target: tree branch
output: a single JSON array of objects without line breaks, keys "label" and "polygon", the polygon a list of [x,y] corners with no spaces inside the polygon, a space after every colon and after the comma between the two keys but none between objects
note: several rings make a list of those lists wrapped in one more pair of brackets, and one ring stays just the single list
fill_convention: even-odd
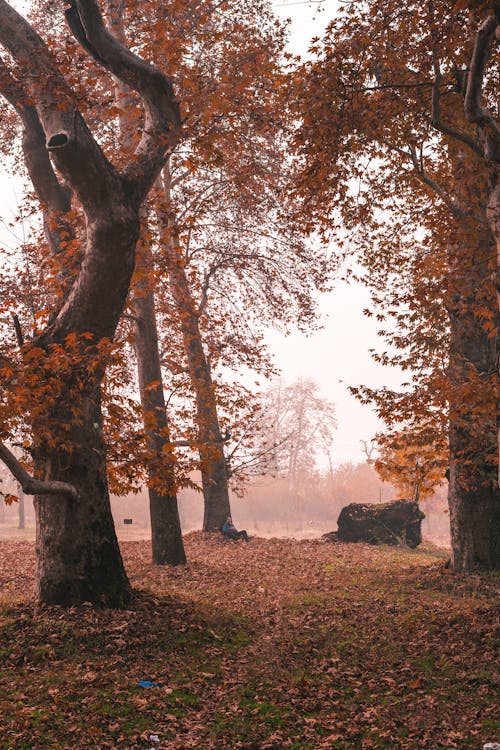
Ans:
[{"label": "tree branch", "polygon": [[480,156],[483,156],[483,151],[481,147],[473,138],[457,129],[451,127],[443,122],[441,116],[440,98],[441,96],[440,90],[442,78],[439,61],[435,47],[432,50],[433,59],[434,79],[432,90],[432,96],[431,123],[438,131],[453,138],[467,145],[472,151]]},{"label": "tree branch", "polygon": [[413,146],[408,146],[408,150],[396,146],[385,140],[384,144],[390,149],[394,151],[404,158],[410,160],[413,165],[415,173],[419,181],[426,185],[430,188],[439,196],[450,211],[454,215],[462,218],[465,214],[464,210],[457,201],[451,198],[447,190],[441,185],[427,174],[423,166],[422,160],[418,159],[416,151]]},{"label": "tree branch", "polygon": [[[28,22],[4,0],[0,0],[0,44],[9,51],[19,69],[23,71],[27,94],[32,99],[46,138],[46,147],[51,153],[58,170],[74,189],[85,211],[93,210],[98,214],[104,212],[103,208],[110,196],[123,189],[123,180],[107,159],[77,110],[75,95],[59,71],[57,64],[47,47]],[[95,175],[100,174],[100,179],[96,180]]]},{"label": "tree branch", "polygon": [[23,150],[28,171],[32,182],[40,202],[52,211],[67,212],[71,207],[71,191],[59,182],[51,163],[45,141],[45,134],[35,107],[30,104],[30,100],[24,89],[16,79],[4,62],[0,58],[0,92],[12,106],[23,124]]},{"label": "tree branch", "polygon": [[0,459],[7,467],[15,478],[20,484],[24,493],[28,495],[43,494],[68,495],[75,499],[78,497],[76,488],[70,484],[56,480],[46,481],[39,480],[33,477],[27,472],[14,455],[5,445],[4,443],[0,442]]},{"label": "tree branch", "polygon": [[500,22],[491,14],[482,24],[479,28],[476,36],[464,103],[465,115],[469,121],[478,125],[485,137],[485,151],[484,156],[489,160],[500,163],[500,127],[489,110],[481,106],[481,100],[486,66],[490,53],[496,30],[500,27]]},{"label": "tree branch", "polygon": [[151,180],[162,167],[167,153],[177,141],[181,123],[179,107],[171,83],[159,69],[138,57],[109,32],[105,25],[96,0],[69,0],[69,7],[66,11],[66,18],[74,36],[96,61],[122,82],[138,93],[144,106],[145,120],[142,136],[135,153],[137,158],[131,163],[126,172],[127,176],[135,178],[143,176],[144,189],[149,189]]}]

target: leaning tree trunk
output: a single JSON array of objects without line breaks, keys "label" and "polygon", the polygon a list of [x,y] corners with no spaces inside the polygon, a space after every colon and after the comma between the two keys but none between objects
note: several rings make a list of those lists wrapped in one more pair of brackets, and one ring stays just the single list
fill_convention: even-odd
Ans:
[{"label": "leaning tree trunk", "polygon": [[227,467],[218,417],[215,391],[208,362],[204,352],[197,315],[193,309],[193,303],[187,278],[175,248],[170,253],[168,264],[169,285],[172,296],[176,304],[188,366],[190,380],[195,393],[198,436],[198,444],[204,501],[203,531],[217,530],[231,513],[228,485]]},{"label": "leaning tree trunk", "polygon": [[217,530],[231,513],[228,483],[228,474],[217,410],[216,394],[200,331],[198,314],[186,273],[178,234],[172,218],[167,212],[171,204],[168,164],[164,171],[164,191],[167,207],[159,205],[158,210],[159,219],[167,247],[165,254],[168,277],[169,289],[175,304],[186,356],[189,376],[195,394],[198,443],[204,500],[203,531]]},{"label": "leaning tree trunk", "polygon": [[451,385],[449,434],[450,452],[449,502],[453,569],[457,572],[470,572],[477,565],[487,568],[498,568],[500,564],[500,494],[497,480],[498,454],[496,428],[496,418],[498,407],[498,380],[496,376],[496,353],[495,336],[491,335],[499,320],[491,277],[491,264],[494,257],[491,235],[485,224],[467,224],[473,220],[469,217],[462,226],[462,239],[454,244],[454,255],[451,259],[449,286],[450,340],[449,376]]},{"label": "leaning tree trunk", "polygon": [[231,512],[228,485],[227,467],[218,418],[215,391],[207,359],[204,352],[197,316],[192,309],[189,286],[184,270],[175,259],[171,259],[168,268],[171,293],[176,303],[188,365],[189,376],[195,393],[196,407],[196,417],[198,432],[198,447],[204,499],[204,508],[203,531],[217,530]]},{"label": "leaning tree trunk", "polygon": [[159,565],[168,564],[173,565],[184,564],[186,559],[182,537],[175,486],[174,459],[169,447],[170,443],[158,344],[154,299],[153,291],[143,293],[139,290],[135,292],[133,301],[135,324],[135,334],[134,343],[137,360],[139,386],[148,452],[148,485],[152,538],[152,549],[153,563]]}]

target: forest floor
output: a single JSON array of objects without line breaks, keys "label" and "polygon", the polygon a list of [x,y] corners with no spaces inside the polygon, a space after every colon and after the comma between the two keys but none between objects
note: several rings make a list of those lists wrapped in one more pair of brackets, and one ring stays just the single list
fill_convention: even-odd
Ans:
[{"label": "forest floor", "polygon": [[128,610],[114,611],[85,606],[75,608],[33,607],[34,546],[30,541],[0,541],[0,750],[51,749],[183,750],[290,749],[481,750],[484,742],[500,740],[500,727],[495,682],[498,659],[499,576],[492,573],[457,578],[444,568],[444,556],[436,549],[409,550],[309,541],[251,539],[247,545],[196,532],[184,538],[189,564],[181,568],[153,568],[147,541],[122,542],[122,552],[136,595]]}]

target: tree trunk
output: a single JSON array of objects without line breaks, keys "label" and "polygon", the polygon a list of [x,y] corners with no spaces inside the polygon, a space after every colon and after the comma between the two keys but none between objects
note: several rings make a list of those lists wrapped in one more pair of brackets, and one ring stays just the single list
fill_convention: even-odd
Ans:
[{"label": "tree trunk", "polygon": [[154,299],[152,290],[143,294],[135,292],[133,305],[135,313],[135,348],[137,360],[139,388],[144,418],[145,433],[150,457],[148,461],[150,515],[151,519],[153,563],[159,565],[167,564],[174,565],[186,563],[175,489],[174,460],[169,448],[169,436],[158,344]]},{"label": "tree trunk", "polygon": [[450,356],[448,373],[451,385],[449,438],[450,446],[450,472],[448,498],[449,504],[453,570],[460,573],[470,572],[477,566],[488,568],[500,568],[500,493],[497,480],[498,456],[496,417],[498,410],[498,388],[496,376],[496,339],[485,324],[498,325],[499,319],[491,277],[491,263],[494,258],[491,234],[484,224],[471,226],[464,222],[462,240],[455,243],[454,256],[450,260],[449,296],[450,330]]},{"label": "tree trunk", "polygon": [[204,501],[204,510],[203,531],[216,531],[231,513],[228,484],[228,474],[217,410],[216,395],[209,364],[205,355],[199,324],[198,315],[185,270],[179,238],[172,217],[167,214],[171,203],[168,166],[164,168],[164,193],[167,204],[167,210],[158,207],[160,223],[164,231],[166,245],[166,260],[169,288],[175,304],[182,336],[190,379],[195,394],[196,408],[196,420],[198,431],[198,444]]},{"label": "tree trunk", "polygon": [[488,486],[472,491],[464,490],[460,482],[460,474],[461,460],[452,460],[450,464],[450,487],[448,495],[452,550],[452,566],[454,571],[460,573],[469,573],[477,566],[488,569],[500,569],[500,533],[499,492],[494,487]]},{"label": "tree trunk", "polygon": [[18,483],[18,529],[25,529],[25,513],[24,492],[22,486]]},{"label": "tree trunk", "polygon": [[40,600],[51,604],[70,605],[88,601],[106,606],[124,606],[130,599],[131,591],[122,562],[111,512],[106,474],[105,446],[103,442],[99,384],[88,393],[81,396],[81,403],[77,404],[81,416],[71,432],[75,447],[71,452],[48,448],[36,455],[37,474],[46,475],[72,484],[78,492],[78,500],[65,496],[39,495],[34,498],[37,524],[36,546],[37,552],[37,595]]},{"label": "tree trunk", "polygon": [[175,245],[169,254],[168,268],[170,290],[176,304],[188,366],[189,375],[195,393],[198,436],[198,444],[204,501],[204,510],[203,531],[217,530],[231,513],[229,495],[227,469],[217,411],[215,391],[208,362],[204,352],[199,325],[186,275]]},{"label": "tree trunk", "polygon": [[[498,169],[493,171],[491,178],[491,186],[488,203],[487,212],[488,222],[495,242],[496,250],[496,258],[495,279],[497,307],[500,311],[500,173]],[[499,456],[500,454],[500,418],[499,416],[497,428],[497,440],[499,448]],[[500,461],[499,463],[498,482],[500,486]],[[500,368],[500,358],[497,363]]]}]

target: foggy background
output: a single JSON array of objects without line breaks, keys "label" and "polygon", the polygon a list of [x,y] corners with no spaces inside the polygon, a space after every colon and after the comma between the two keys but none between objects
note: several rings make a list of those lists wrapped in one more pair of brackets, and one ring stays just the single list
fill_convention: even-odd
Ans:
[{"label": "foggy background", "polygon": [[[325,472],[299,476],[299,483],[292,488],[287,478],[256,477],[244,497],[231,496],[233,520],[237,528],[246,528],[250,535],[269,537],[317,538],[326,532],[336,530],[336,522],[342,507],[352,502],[386,502],[397,497],[395,489],[389,484],[380,481],[372,465],[365,461],[358,463],[346,462]],[[118,536],[123,539],[150,539],[149,507],[146,489],[137,494],[112,498],[112,508]],[[430,498],[420,501],[420,507],[426,516],[422,523],[423,539],[441,547],[449,547],[449,521],[446,498],[447,486],[443,483]],[[32,497],[24,497],[25,529],[19,529],[19,502],[7,506],[0,500],[0,538],[14,537],[34,539],[34,514]],[[183,534],[201,528],[203,515],[203,495],[195,490],[186,489],[179,492],[179,509]],[[5,493],[18,494],[16,483],[10,479],[7,472],[3,472],[0,488]],[[124,524],[125,519],[132,520],[132,524]]]}]

